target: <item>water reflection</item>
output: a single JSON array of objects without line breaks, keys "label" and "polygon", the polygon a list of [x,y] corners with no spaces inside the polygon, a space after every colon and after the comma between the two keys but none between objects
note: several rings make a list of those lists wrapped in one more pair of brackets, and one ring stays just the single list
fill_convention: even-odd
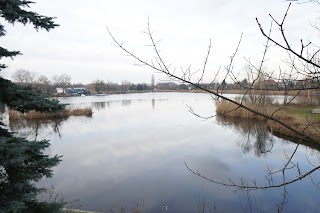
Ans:
[{"label": "water reflection", "polygon": [[312,150],[313,152],[317,151],[320,151],[320,144],[316,142],[314,142],[307,140],[301,140],[298,138],[294,138],[289,136],[283,135],[279,133],[275,132],[273,132],[273,135],[283,139],[282,143],[288,143],[293,144],[291,143],[301,144],[309,148],[311,152]]},{"label": "water reflection", "polygon": [[221,115],[217,115],[216,120],[220,125],[227,126],[235,130],[240,136],[240,139],[236,142],[242,149],[245,154],[250,152],[252,149],[257,157],[261,157],[266,155],[266,153],[270,152],[274,144],[273,135],[269,132],[265,122],[260,120],[252,119],[241,119],[233,117]]},{"label": "water reflection", "polygon": [[[100,110],[105,109],[106,103],[106,102],[93,102],[92,104],[93,108]],[[108,102],[107,101],[108,107],[109,109],[110,107],[110,103]]]},{"label": "water reflection", "polygon": [[151,100],[152,109],[155,110],[156,102],[157,101],[169,101],[166,99],[157,99],[157,100],[153,98],[154,99],[148,100],[143,99],[133,100],[124,100],[120,101],[116,100],[112,101],[99,102],[95,102],[91,103],[91,107],[94,109],[99,110],[104,110],[106,106],[109,110],[112,104],[116,104],[120,102],[121,102],[121,105],[125,107],[129,106],[134,102],[150,102]]},{"label": "water reflection", "polygon": [[[77,117],[71,116],[70,117],[62,118],[40,119],[25,119],[13,120],[9,120],[8,125],[10,129],[10,131],[14,132],[17,136],[34,140],[35,139],[40,140],[45,139],[50,135],[56,135],[60,137],[61,139],[62,135],[62,134],[60,130],[62,126],[66,123],[70,122],[70,120],[75,119],[81,121],[82,125],[83,125],[87,124],[90,119],[92,119],[92,117],[84,116]],[[78,127],[74,127],[75,129],[79,128],[79,125]]]},{"label": "water reflection", "polygon": [[152,99],[152,109],[155,110],[155,99]]},{"label": "water reflection", "polygon": [[131,100],[122,100],[122,106],[130,106],[131,104]]},{"label": "water reflection", "polygon": [[44,131],[46,128],[46,133],[47,135],[52,134],[57,134],[61,137],[60,131],[59,130],[62,124],[68,120],[68,118],[57,118],[55,119],[25,119],[13,120],[9,120],[9,127],[11,131],[15,132],[16,135],[20,137],[31,139],[45,139],[46,135],[41,135]]},{"label": "water reflection", "polygon": [[[242,203],[248,199],[247,194],[242,192],[234,193],[235,188],[228,188],[211,184],[192,174],[186,168],[183,162],[187,162],[190,167],[216,180],[238,179],[243,178],[247,180],[257,179],[260,184],[265,182],[265,170],[269,164],[274,168],[283,167],[284,150],[290,153],[295,149],[295,144],[290,143],[271,135],[266,129],[265,125],[258,125],[258,122],[235,121],[222,117],[216,117],[219,124],[213,124],[209,121],[203,122],[188,112],[186,105],[192,106],[204,115],[212,115],[215,111],[211,96],[202,94],[152,93],[148,94],[121,95],[98,97],[68,98],[72,104],[86,103],[94,108],[93,118],[88,122],[80,118],[69,119],[58,126],[63,137],[49,137],[52,145],[48,153],[63,155],[63,160],[59,166],[54,169],[54,178],[40,181],[39,186],[49,186],[54,185],[57,190],[62,192],[66,200],[80,199],[83,209],[106,212],[116,204],[125,202],[129,205],[139,201],[139,207],[144,202],[145,212],[161,212],[162,206],[169,206],[169,212],[197,212],[197,207],[204,193],[208,204],[215,203],[220,212],[234,212],[245,211]],[[291,201],[286,208],[287,212],[315,211],[317,207],[311,202],[320,192],[305,179],[294,185],[288,186]],[[251,197],[252,201],[261,204],[261,209],[266,212],[275,212],[277,203],[282,199],[281,190],[253,191]],[[295,156],[297,161],[305,160],[305,149],[299,149]],[[315,156],[308,155],[311,160],[317,160]],[[306,169],[309,165],[304,164],[300,167]],[[40,128],[44,133],[47,129]]]}]

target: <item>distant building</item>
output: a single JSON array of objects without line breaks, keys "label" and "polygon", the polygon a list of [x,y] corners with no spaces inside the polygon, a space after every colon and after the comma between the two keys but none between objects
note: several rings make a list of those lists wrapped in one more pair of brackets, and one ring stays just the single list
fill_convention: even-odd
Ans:
[{"label": "distant building", "polygon": [[267,80],[264,80],[262,83],[263,87],[265,87],[267,89],[277,89],[278,87],[277,81],[276,83],[274,80],[270,79]]},{"label": "distant building", "polygon": [[254,86],[254,88],[259,89],[278,89],[278,85],[277,82],[273,81],[275,80],[269,79],[268,80],[264,80],[260,82],[256,82]]},{"label": "distant building", "polygon": [[69,94],[73,96],[75,96],[83,94],[87,94],[88,92],[89,91],[85,88],[84,87],[80,88],[69,88],[65,89],[65,93]]},{"label": "distant building", "polygon": [[307,84],[306,80],[295,80],[294,83],[294,88],[296,89],[300,89],[307,88],[308,84]]},{"label": "distant building", "polygon": [[61,94],[65,93],[65,90],[62,88],[56,88],[56,92],[57,94]]},{"label": "distant building", "polygon": [[179,89],[179,85],[175,83],[171,82],[161,82],[163,83],[158,83],[156,84],[156,88],[159,90],[175,90]]},{"label": "distant building", "polygon": [[87,94],[90,93],[86,88],[82,87],[80,88],[65,88],[67,89],[60,88],[56,88],[56,93],[59,94],[68,94],[72,96],[78,96],[83,94]]}]

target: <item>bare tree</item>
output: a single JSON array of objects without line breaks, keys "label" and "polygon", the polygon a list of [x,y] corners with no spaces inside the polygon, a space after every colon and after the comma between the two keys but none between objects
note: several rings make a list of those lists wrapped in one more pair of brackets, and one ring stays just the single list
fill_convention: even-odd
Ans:
[{"label": "bare tree", "polygon": [[49,79],[47,79],[49,78],[43,75],[40,75],[37,80],[35,86],[35,87],[39,92],[49,94],[50,92],[50,85],[51,83]]},{"label": "bare tree", "polygon": [[121,84],[121,90],[125,92],[129,91],[131,84],[131,82],[127,81],[122,81]]},{"label": "bare tree", "polygon": [[100,94],[105,91],[106,87],[106,85],[104,81],[102,80],[96,79],[98,80],[96,80],[92,83],[95,90],[98,94]]},{"label": "bare tree", "polygon": [[12,77],[14,81],[15,82],[19,84],[26,85],[33,85],[31,84],[35,83],[36,75],[38,75],[34,72],[31,72],[27,70],[23,69],[18,69],[13,73]]},{"label": "bare tree", "polygon": [[[313,131],[320,132],[320,122],[311,118],[305,118],[309,122],[302,128],[294,127],[284,119],[278,116],[278,112],[290,104],[301,94],[306,91],[319,89],[320,66],[319,61],[320,48],[310,42],[306,43],[301,40],[301,47],[297,50],[292,48],[285,33],[284,26],[291,4],[290,3],[281,21],[278,21],[270,14],[272,23],[278,27],[282,36],[282,41],[278,41],[271,37],[272,26],[267,30],[263,27],[257,18],[258,29],[266,39],[262,57],[259,64],[255,65],[248,59],[246,59],[249,70],[247,82],[239,85],[245,89],[242,98],[237,100],[230,98],[223,94],[226,88],[224,84],[220,84],[214,91],[202,86],[203,78],[212,48],[210,40],[204,59],[203,68],[195,71],[191,70],[190,67],[186,69],[181,68],[181,73],[179,73],[166,62],[160,52],[159,47],[159,42],[155,37],[149,22],[145,32],[148,37],[150,42],[147,46],[152,48],[154,53],[153,59],[145,60],[131,51],[121,42],[116,39],[108,28],[109,34],[116,45],[129,56],[133,58],[142,65],[149,67],[153,70],[164,74],[171,80],[188,84],[194,88],[210,94],[217,100],[223,100],[234,105],[231,109],[223,112],[223,115],[230,116],[235,112],[240,118],[239,110],[246,111],[246,118],[258,118],[267,122],[272,131],[276,127],[295,136],[298,140],[295,150],[291,153],[285,153],[286,162],[283,167],[273,170],[268,168],[266,178],[267,184],[259,185],[256,181],[250,182],[244,179],[236,180],[229,179],[226,181],[220,181],[212,179],[192,169],[185,163],[186,167],[194,174],[210,182],[221,185],[234,187],[240,190],[251,190],[277,188],[283,188],[283,198],[278,207],[278,211],[281,212],[288,197],[286,186],[296,182],[308,176],[312,178],[311,174],[320,169],[320,165],[314,165],[309,162],[312,169],[302,172],[299,163],[292,161],[302,141],[308,141],[314,143],[319,143],[319,138],[311,136]],[[288,53],[288,58],[285,62],[285,69],[280,67],[278,73],[270,72],[266,72],[264,69],[266,58],[266,54],[271,46],[272,44]],[[238,75],[234,70],[234,60],[238,52],[242,37],[242,35],[234,51],[231,55],[229,63],[217,71],[212,82],[216,82],[218,74],[223,74],[224,77],[222,82],[226,82],[227,78],[235,82],[239,82]],[[266,104],[271,101],[266,99],[266,94],[272,90],[278,91],[285,96],[286,100],[281,103],[274,104],[274,108],[270,110],[266,110]],[[201,118],[208,119],[215,117],[215,115],[204,117],[196,113],[194,109],[189,108],[191,113]],[[302,85],[298,90],[294,86],[293,80],[302,81]],[[296,176],[289,178],[285,175],[292,171],[296,171]],[[257,145],[261,144],[261,137],[265,137],[265,135],[259,135]],[[280,183],[275,181],[276,177],[280,177]],[[265,149],[259,151],[263,152],[270,151]],[[312,180],[317,187],[319,184]]]},{"label": "bare tree", "polygon": [[54,86],[55,84],[58,87],[60,87],[64,89],[65,89],[69,86],[71,85],[71,76],[70,76],[66,74],[63,74],[59,76],[55,75],[52,78]]}]

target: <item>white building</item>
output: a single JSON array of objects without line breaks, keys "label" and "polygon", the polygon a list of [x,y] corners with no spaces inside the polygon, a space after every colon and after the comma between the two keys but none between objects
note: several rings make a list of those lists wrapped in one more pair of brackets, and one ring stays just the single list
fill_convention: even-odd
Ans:
[{"label": "white building", "polygon": [[61,94],[65,93],[64,89],[62,88],[56,88],[56,92],[57,94]]}]

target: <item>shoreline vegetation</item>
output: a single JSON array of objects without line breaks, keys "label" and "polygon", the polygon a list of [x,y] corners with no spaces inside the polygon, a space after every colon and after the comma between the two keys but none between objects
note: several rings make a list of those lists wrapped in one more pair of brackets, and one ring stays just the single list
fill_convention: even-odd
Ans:
[{"label": "shoreline vegetation", "polygon": [[78,108],[74,109],[66,109],[60,112],[55,112],[57,113],[51,112],[37,112],[33,110],[27,113],[21,113],[17,111],[10,109],[8,113],[9,117],[9,120],[29,119],[40,119],[59,118],[65,118],[71,116],[86,116],[91,117],[93,113],[92,108]]},{"label": "shoreline vegetation", "polygon": [[[252,108],[259,112],[272,116],[282,121],[297,130],[301,132],[305,132],[308,136],[320,144],[320,134],[319,130],[320,126],[320,114],[314,114],[312,111],[313,107],[307,105],[299,104],[288,104],[282,107],[277,104],[272,103],[266,104],[263,108],[250,102],[246,101],[242,103],[248,107]],[[301,138],[295,133],[289,130],[283,126],[277,123],[257,115],[245,109],[241,108],[234,104],[224,100],[216,101],[216,113],[221,115],[240,118],[247,119],[257,119],[266,121],[267,126],[273,134],[279,134],[293,139],[294,141]]]},{"label": "shoreline vegetation", "polygon": [[[103,95],[122,94],[129,94],[142,93],[163,92],[169,92],[190,93],[207,93],[206,91],[194,89],[188,90],[179,90],[181,89],[173,90],[166,90],[162,89],[160,90],[150,90],[134,91],[128,90],[130,91],[108,91],[104,93],[93,93],[89,95],[84,95],[87,96],[96,96]],[[250,90],[251,95],[252,94],[260,94],[262,93],[268,95],[280,95],[299,96],[308,96],[308,90],[292,90],[288,91],[280,90]],[[243,94],[247,93],[247,90],[223,90],[219,89],[221,90],[209,90],[216,93],[223,94]],[[56,98],[63,97],[72,97],[72,95],[65,93],[60,94],[54,93],[52,93],[51,96]]]}]

